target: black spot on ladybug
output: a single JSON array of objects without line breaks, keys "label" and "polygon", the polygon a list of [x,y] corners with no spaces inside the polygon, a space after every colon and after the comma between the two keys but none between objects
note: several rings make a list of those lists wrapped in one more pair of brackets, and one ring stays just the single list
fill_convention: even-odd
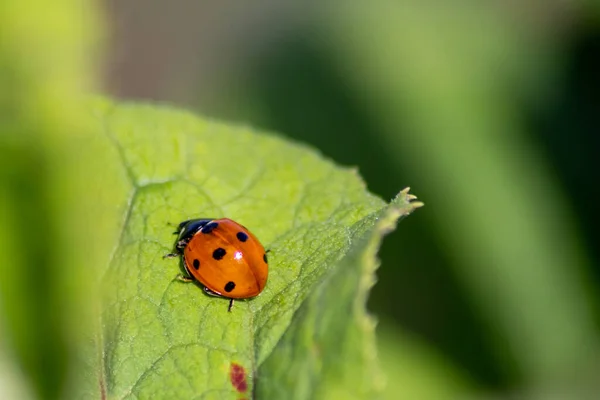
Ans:
[{"label": "black spot on ladybug", "polygon": [[198,270],[200,266],[200,261],[198,259],[194,259],[193,261],[193,265],[194,269]]},{"label": "black spot on ladybug", "polygon": [[263,259],[265,263],[268,263],[267,255],[266,253],[263,255]]},{"label": "black spot on ladybug", "polygon": [[226,254],[226,250],[222,248],[217,248],[217,249],[213,251],[213,255],[212,255],[215,260],[221,260]]},{"label": "black spot on ladybug", "polygon": [[236,235],[237,238],[242,242],[246,242],[248,238],[248,235],[246,233],[242,232],[238,232]]},{"label": "black spot on ladybug", "polygon": [[225,285],[224,290],[227,292],[231,292],[235,287],[236,286],[234,282],[230,281]]},{"label": "black spot on ladybug", "polygon": [[208,234],[212,232],[213,230],[217,228],[219,224],[216,222],[210,222],[202,228],[201,232],[204,234]]}]

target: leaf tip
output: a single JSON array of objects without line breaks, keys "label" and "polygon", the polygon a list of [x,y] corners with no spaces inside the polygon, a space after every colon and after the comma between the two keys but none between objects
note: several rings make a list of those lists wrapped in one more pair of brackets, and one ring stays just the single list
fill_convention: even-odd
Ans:
[{"label": "leaf tip", "polygon": [[409,214],[416,209],[424,206],[424,203],[420,201],[414,201],[417,200],[417,196],[413,194],[409,193],[411,187],[407,187],[400,191],[396,197],[392,200],[391,204],[395,205],[399,205],[401,208],[405,210],[405,214]]},{"label": "leaf tip", "polygon": [[410,202],[413,209],[415,209],[423,207],[425,204],[423,202],[419,201]]}]

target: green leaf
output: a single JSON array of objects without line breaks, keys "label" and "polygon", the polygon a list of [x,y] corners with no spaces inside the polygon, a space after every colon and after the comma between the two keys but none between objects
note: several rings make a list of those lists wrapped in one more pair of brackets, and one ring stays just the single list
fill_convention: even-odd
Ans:
[{"label": "green leaf", "polygon": [[[88,354],[90,379],[85,394],[104,392],[108,398],[235,398],[260,394],[259,398],[291,398],[328,397],[333,394],[358,395],[377,392],[382,377],[376,372],[373,323],[365,313],[365,300],[374,280],[375,254],[384,233],[394,227],[399,217],[421,205],[405,190],[389,205],[368,192],[355,170],[338,167],[307,147],[244,128],[203,120],[182,111],[136,104],[115,104],[101,99],[94,107],[95,122],[103,131],[98,147],[104,161],[95,178],[101,185],[106,207],[112,214],[102,224],[112,223],[120,215],[113,253],[105,268],[97,271],[100,285],[104,290],[98,331]],[[231,313],[227,312],[227,300],[206,296],[198,285],[181,283],[174,278],[182,271],[178,261],[161,257],[174,246],[173,224],[197,217],[229,217],[247,226],[270,251],[269,279],[265,291],[254,299],[237,301]]]},{"label": "green leaf", "polygon": [[417,204],[409,202],[411,197],[406,189],[390,205],[359,220],[348,228],[349,247],[338,249],[332,247],[330,251],[341,256],[324,280],[317,285],[304,300],[280,341],[267,359],[260,367],[257,393],[259,398],[334,399],[352,399],[371,398],[379,393],[383,385],[382,375],[378,371],[375,359],[374,320],[367,315],[365,308],[368,293],[374,282],[374,272],[376,268],[376,254],[384,234],[394,228],[399,217],[409,214]]}]

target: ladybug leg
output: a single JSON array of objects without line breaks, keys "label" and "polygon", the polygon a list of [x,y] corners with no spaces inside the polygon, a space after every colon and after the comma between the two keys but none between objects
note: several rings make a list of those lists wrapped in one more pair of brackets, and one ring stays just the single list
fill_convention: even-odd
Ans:
[{"label": "ladybug leg", "polygon": [[186,274],[179,274],[176,279],[180,281],[181,282],[187,283],[196,281],[195,280],[195,279],[191,273],[189,271],[185,262],[183,262]]},{"label": "ladybug leg", "polygon": [[[204,292],[208,295],[216,297],[225,297],[223,296],[218,294],[211,290],[206,287],[204,287]],[[228,308],[228,313],[229,311],[230,313],[234,303],[234,299],[232,298],[231,297]]]},{"label": "ladybug leg", "polygon": [[211,296],[218,297],[222,297],[222,296],[211,290],[206,287],[203,288],[203,289],[206,294]]},{"label": "ladybug leg", "polygon": [[187,245],[190,239],[182,239],[184,240],[179,240],[175,246],[174,251],[163,256],[163,259],[168,258],[172,258],[180,256]]},{"label": "ladybug leg", "polygon": [[188,239],[183,239],[178,241],[176,245],[176,251],[181,252],[179,253],[183,252],[183,250],[187,245],[191,239],[192,238],[186,238]]},{"label": "ladybug leg", "polygon": [[179,244],[179,242],[172,253],[165,254],[163,257],[163,259],[169,258],[173,258],[178,257],[182,254],[182,249],[180,249]]},{"label": "ladybug leg", "polygon": [[182,275],[180,274],[175,278],[181,282],[186,283],[194,282],[195,280],[194,278],[187,276]]}]

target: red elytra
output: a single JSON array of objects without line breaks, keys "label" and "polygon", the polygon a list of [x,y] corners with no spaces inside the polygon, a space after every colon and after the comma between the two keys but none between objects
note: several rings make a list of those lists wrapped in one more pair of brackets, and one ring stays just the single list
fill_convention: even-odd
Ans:
[{"label": "red elytra", "polygon": [[[266,285],[268,274],[268,259],[264,248],[260,242],[250,231],[240,224],[228,218],[221,219],[199,219],[184,221],[179,225],[178,238],[174,253],[169,254],[165,257],[183,256],[184,265],[189,275],[202,284],[208,294],[219,296],[231,299],[230,310],[234,299],[241,299],[254,297],[261,293]],[[185,282],[192,279],[184,277]]]}]

